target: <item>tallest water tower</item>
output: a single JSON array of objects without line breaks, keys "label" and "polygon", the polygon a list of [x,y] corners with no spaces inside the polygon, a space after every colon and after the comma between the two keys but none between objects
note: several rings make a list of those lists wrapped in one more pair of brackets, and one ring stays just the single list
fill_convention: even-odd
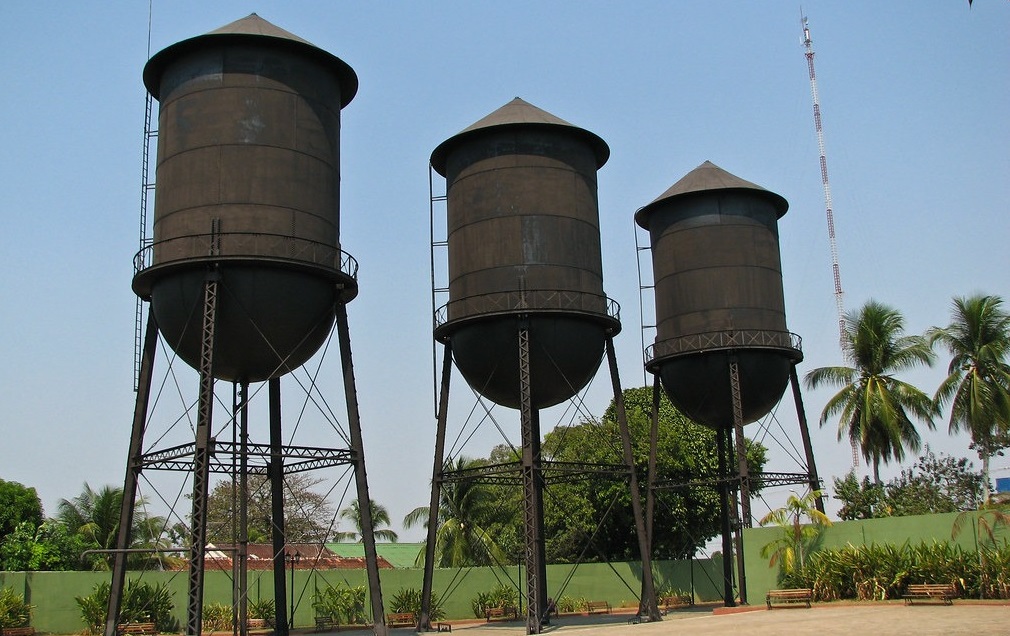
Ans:
[{"label": "tallest water tower", "polygon": [[[277,632],[289,629],[285,588],[284,475],[341,464],[353,464],[376,632],[384,633],[382,608],[345,306],[357,295],[356,261],[341,249],[339,234],[340,112],[356,94],[357,78],[351,67],[335,56],[253,14],[211,32],[173,44],[151,57],[143,72],[144,85],[159,104],[154,236],[136,257],[133,290],[150,304],[124,495],[118,549],[126,549],[139,472],[146,469],[187,470],[193,474],[187,635],[200,634],[209,477],[212,472],[230,473],[240,480],[258,473],[271,483],[274,581]],[[336,321],[348,418],[349,449],[286,447],[281,440],[280,378],[305,363],[329,336]],[[143,444],[153,363],[159,334],[178,357],[200,373],[195,443],[158,450],[144,450]],[[249,443],[247,426],[248,384],[268,381],[270,445]],[[214,385],[219,379],[235,383],[235,410],[231,445],[211,425],[215,404]],[[114,636],[125,573],[125,552],[116,557],[106,636]],[[244,568],[246,541],[240,536],[234,553]],[[241,589],[237,593],[243,618],[246,595]]]}]

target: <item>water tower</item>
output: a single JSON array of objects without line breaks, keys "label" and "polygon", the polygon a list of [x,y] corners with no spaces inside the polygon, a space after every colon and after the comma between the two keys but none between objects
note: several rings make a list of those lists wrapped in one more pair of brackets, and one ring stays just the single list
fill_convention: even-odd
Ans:
[{"label": "water tower", "polygon": [[[445,346],[429,527],[424,596],[429,600],[439,482],[454,478],[442,471],[450,367],[452,360],[471,387],[492,402],[521,411],[522,459],[516,467],[524,492],[526,588],[526,617],[529,633],[539,633],[547,608],[542,489],[547,463],[541,461],[539,410],[572,398],[595,376],[606,350],[615,386],[619,388],[611,338],[621,330],[616,304],[604,295],[597,192],[597,171],[609,158],[609,148],[601,138],[517,98],[438,145],[431,155],[431,168],[446,179],[446,238],[448,266],[448,303],[436,312],[434,338]],[[642,541],[641,511],[638,505],[637,486],[632,486],[633,502]],[[630,465],[630,439],[624,422],[626,474]]]},{"label": "water tower", "polygon": [[[650,233],[656,313],[656,342],[646,351],[646,369],[655,375],[675,406],[693,421],[716,429],[723,475],[732,432],[736,433],[739,474],[732,480],[740,486],[744,525],[750,525],[748,476],[742,427],[768,414],[780,400],[802,357],[799,338],[786,328],[777,222],[789,208],[785,198],[733,175],[706,161],[636,213],[635,222]],[[800,419],[811,472],[814,464],[804,417]],[[791,483],[816,483],[816,476],[804,473]],[[728,513],[723,511],[724,542],[728,533]]]},{"label": "water tower", "polygon": [[[143,72],[144,85],[159,105],[156,186],[153,237],[136,257],[133,290],[150,304],[121,522],[118,548],[126,548],[139,471],[182,466],[193,474],[187,634],[200,634],[209,475],[230,464],[220,456],[232,454],[243,474],[258,471],[269,476],[273,495],[274,578],[277,631],[286,633],[282,486],[285,473],[308,469],[305,455],[314,455],[312,468],[353,463],[362,519],[373,611],[378,633],[383,615],[353,376],[345,305],[357,295],[356,262],[341,249],[339,237],[340,112],[355,96],[358,80],[352,68],[335,56],[253,14],[211,32],[173,44],[151,57]],[[351,449],[291,448],[281,444],[280,378],[307,361],[330,335],[335,320],[341,354]],[[200,383],[195,444],[182,448],[142,451],[152,366],[159,334],[179,358],[199,372]],[[216,380],[232,381],[246,399],[249,383],[269,381],[270,443],[265,465],[250,467],[248,445],[233,446],[212,437],[211,423]],[[125,554],[116,558],[106,636],[114,636],[125,569]]]}]

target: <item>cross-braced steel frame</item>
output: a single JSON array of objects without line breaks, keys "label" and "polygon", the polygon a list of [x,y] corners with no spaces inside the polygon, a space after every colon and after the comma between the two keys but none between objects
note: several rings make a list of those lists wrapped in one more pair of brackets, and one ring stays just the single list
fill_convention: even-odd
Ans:
[{"label": "cross-braced steel frame", "polygon": [[266,475],[271,485],[274,565],[275,635],[287,636],[289,628],[286,604],[283,478],[289,474],[342,465],[352,465],[359,508],[371,607],[374,620],[373,634],[385,636],[386,631],[354,376],[345,302],[336,302],[336,324],[348,420],[349,448],[344,449],[283,445],[281,436],[280,377],[268,380],[270,444],[248,443],[248,383],[240,383],[233,424],[240,428],[233,442],[217,441],[211,436],[214,394],[213,357],[219,280],[215,267],[210,267],[204,283],[199,392],[195,443],[144,452],[143,447],[159,329],[153,312],[149,311],[138,377],[137,393],[112,574],[108,612],[104,636],[117,636],[119,620],[139,477],[144,470],[167,470],[193,473],[193,483],[188,578],[186,636],[201,636],[209,474],[224,473],[238,476],[241,492],[239,510],[239,544],[235,549],[237,564],[236,590],[240,634],[247,635],[245,566],[247,538],[246,477],[251,474]]},{"label": "cross-braced steel frame", "polygon": [[440,491],[442,484],[457,481],[474,481],[482,483],[523,485],[523,564],[526,568],[526,584],[524,589],[526,634],[538,634],[549,623],[543,507],[544,485],[599,475],[628,480],[642,563],[642,595],[640,614],[651,620],[660,620],[655,594],[649,546],[632,453],[632,449],[612,337],[606,337],[606,352],[615,398],[616,414],[622,438],[623,464],[585,464],[547,461],[542,458],[540,446],[541,435],[538,409],[532,405],[532,387],[535,381],[530,370],[530,334],[525,317],[519,316],[518,338],[521,450],[518,463],[504,463],[463,470],[448,471],[444,469],[444,451],[452,361],[451,338],[444,342],[443,357],[439,389],[435,451],[427,533],[421,610],[418,620],[418,628],[430,629],[430,612]]},{"label": "cross-braced steel frame", "polygon": [[[728,607],[735,606],[732,560],[727,556],[733,552],[733,535],[735,531],[737,572],[740,602],[747,604],[742,534],[742,528],[752,526],[750,502],[752,490],[771,486],[794,485],[806,485],[813,491],[821,488],[817,471],[795,363],[790,366],[790,382],[808,471],[802,473],[770,472],[751,473],[747,463],[738,361],[735,355],[730,355],[728,371],[733,417],[732,427],[717,428],[718,475],[714,478],[679,482],[657,479],[657,463],[658,415],[662,388],[659,374],[654,375],[652,419],[646,507],[646,533],[651,546],[656,490],[707,487],[716,489],[719,494],[724,575],[724,604]],[[734,438],[737,467],[735,473],[729,470]],[[816,509],[824,513],[823,496],[815,500]]]}]

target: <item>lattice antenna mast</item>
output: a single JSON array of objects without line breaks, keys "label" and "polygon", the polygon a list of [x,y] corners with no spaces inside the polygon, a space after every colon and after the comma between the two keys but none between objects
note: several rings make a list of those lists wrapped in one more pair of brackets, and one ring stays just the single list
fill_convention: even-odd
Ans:
[{"label": "lattice antenna mast", "polygon": [[[839,335],[839,346],[844,351],[846,342],[844,312],[844,305],[834,220],[833,205],[827,165],[821,113],[814,62],[814,52],[807,17],[801,13],[801,24],[803,32],[803,42],[809,75],[813,105],[813,116],[818,145],[820,170],[823,188],[834,288],[834,293],[837,315]],[[852,462],[854,467],[859,465],[858,445],[853,440],[852,447]]]}]

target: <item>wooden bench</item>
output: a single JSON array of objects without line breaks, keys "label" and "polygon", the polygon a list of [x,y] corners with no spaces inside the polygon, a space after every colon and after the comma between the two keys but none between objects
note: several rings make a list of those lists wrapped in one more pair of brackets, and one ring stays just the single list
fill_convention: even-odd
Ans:
[{"label": "wooden bench", "polygon": [[144,636],[156,634],[155,626],[153,622],[129,622],[120,624],[117,629],[118,634],[123,635],[139,635]]},{"label": "wooden bench", "polygon": [[694,602],[693,596],[685,595],[672,595],[660,598],[658,608],[663,614],[667,614],[669,611],[693,606]]},{"label": "wooden bench", "polygon": [[487,608],[485,612],[486,621],[489,622],[492,620],[518,620],[518,612],[515,607],[507,606],[500,607]]},{"label": "wooden bench", "polygon": [[315,625],[316,631],[334,631],[339,628],[339,623],[333,616],[327,615],[315,615]]},{"label": "wooden bench", "polygon": [[773,603],[805,603],[807,608],[811,608],[812,594],[812,589],[806,588],[798,588],[794,589],[781,589],[768,591],[766,595],[766,602],[768,610],[772,609]]},{"label": "wooden bench", "polygon": [[410,612],[388,613],[386,623],[388,627],[412,627],[416,626],[416,619],[414,613]]},{"label": "wooden bench", "polygon": [[35,628],[30,626],[24,627],[6,627],[0,628],[0,633],[3,636],[34,636],[35,632]]},{"label": "wooden bench", "polygon": [[940,601],[946,605],[952,605],[952,601],[955,596],[955,590],[953,585],[948,583],[926,583],[922,584],[909,584],[903,597],[906,605],[912,605],[914,600]]},{"label": "wooden bench", "polygon": [[607,613],[606,614],[611,613],[611,607],[608,601],[587,601],[586,606],[587,614]]}]

